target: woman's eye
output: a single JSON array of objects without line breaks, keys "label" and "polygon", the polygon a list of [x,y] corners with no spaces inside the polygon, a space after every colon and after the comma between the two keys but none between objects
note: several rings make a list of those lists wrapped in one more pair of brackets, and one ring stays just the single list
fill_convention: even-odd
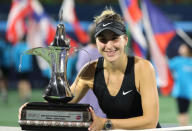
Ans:
[{"label": "woman's eye", "polygon": [[108,41],[105,39],[99,39],[100,42],[105,43]]},{"label": "woman's eye", "polygon": [[113,39],[111,40],[115,40],[119,37],[116,36],[111,38]]}]

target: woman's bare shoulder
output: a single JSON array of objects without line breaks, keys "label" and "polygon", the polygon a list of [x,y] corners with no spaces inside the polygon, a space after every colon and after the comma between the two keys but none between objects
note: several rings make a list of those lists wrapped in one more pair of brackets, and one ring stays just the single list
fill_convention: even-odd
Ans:
[{"label": "woman's bare shoulder", "polygon": [[87,79],[85,80],[93,79],[95,74],[96,67],[97,65],[98,59],[95,60],[90,62],[84,65],[78,75],[78,77],[80,77],[82,79]]},{"label": "woman's bare shoulder", "polygon": [[153,69],[153,66],[150,61],[140,57],[136,56],[135,57],[135,65],[136,69],[142,70],[149,69]]},{"label": "woman's bare shoulder", "polygon": [[[140,83],[143,83],[144,81],[147,82],[149,79],[151,82],[156,79],[152,79],[155,78],[155,71],[153,67],[153,66],[150,61],[140,57],[138,57],[136,55],[135,60],[135,82],[137,83],[135,83],[138,90],[140,92],[142,86],[140,85],[145,85]],[[146,80],[147,78],[148,80]]]}]

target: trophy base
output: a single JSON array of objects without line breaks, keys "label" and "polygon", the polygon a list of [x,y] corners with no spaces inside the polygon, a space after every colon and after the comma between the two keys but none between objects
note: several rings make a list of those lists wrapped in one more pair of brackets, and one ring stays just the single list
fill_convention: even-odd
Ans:
[{"label": "trophy base", "polygon": [[19,125],[21,126],[22,130],[32,130],[51,131],[56,131],[67,130],[71,131],[78,130],[83,131],[88,130],[88,128],[92,122],[91,114],[88,110],[89,106],[88,104],[58,104],[43,102],[30,102],[32,103],[28,103],[23,107],[21,108],[19,116]]},{"label": "trophy base", "polygon": [[68,127],[70,128],[66,127],[49,127],[35,126],[24,126],[23,125],[22,130],[35,131],[88,131],[88,128],[84,128],[72,127]]}]

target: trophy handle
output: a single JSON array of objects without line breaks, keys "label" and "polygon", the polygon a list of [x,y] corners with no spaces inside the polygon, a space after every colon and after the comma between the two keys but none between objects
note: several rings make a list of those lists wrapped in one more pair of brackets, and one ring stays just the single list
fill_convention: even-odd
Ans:
[{"label": "trophy handle", "polygon": [[25,54],[32,55],[36,55],[42,57],[49,65],[50,67],[51,65],[51,61],[49,49],[48,47],[36,47],[38,48],[33,48],[28,50],[25,52],[23,53]]}]

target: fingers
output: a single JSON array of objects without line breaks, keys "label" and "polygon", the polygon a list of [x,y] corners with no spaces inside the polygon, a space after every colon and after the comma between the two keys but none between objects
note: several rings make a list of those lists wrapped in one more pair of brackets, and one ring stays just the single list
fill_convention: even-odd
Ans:
[{"label": "fingers", "polygon": [[89,112],[90,110],[93,121],[89,127],[88,130],[91,131],[100,131],[102,128],[101,122],[101,118],[97,116],[96,115],[93,109],[94,108],[89,107]]},{"label": "fingers", "polygon": [[21,118],[21,113],[22,109],[30,102],[26,102],[26,103],[22,105],[19,109],[19,113],[18,115],[19,121]]},{"label": "fingers", "polygon": [[89,110],[91,113],[93,121],[95,118],[95,114],[93,109],[91,108],[93,107],[89,107]]},{"label": "fingers", "polygon": [[93,123],[89,126],[88,130],[91,131],[95,130],[93,129],[94,125],[94,122],[91,122]]},{"label": "fingers", "polygon": [[89,126],[88,130],[90,131],[94,131],[94,124],[95,114],[93,109],[91,108],[93,107],[89,107],[89,112],[90,110],[93,121],[91,125]]},{"label": "fingers", "polygon": [[88,129],[90,131],[99,131],[96,126],[96,124],[95,126],[93,122]]},{"label": "fingers", "polygon": [[89,126],[88,131],[91,131],[92,127],[92,125],[93,123]]}]

